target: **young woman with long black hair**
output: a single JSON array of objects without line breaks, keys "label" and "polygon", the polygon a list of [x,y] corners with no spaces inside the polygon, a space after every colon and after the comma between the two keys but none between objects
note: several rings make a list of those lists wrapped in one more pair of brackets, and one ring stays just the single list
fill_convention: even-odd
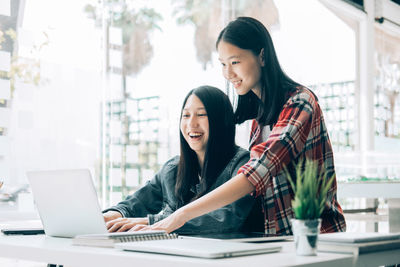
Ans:
[{"label": "young woman with long black hair", "polygon": [[307,88],[290,79],[281,68],[277,58],[271,37],[264,25],[257,20],[249,17],[239,17],[227,25],[219,35],[216,45],[222,67],[223,76],[233,85],[239,97],[235,117],[236,124],[252,119],[250,139],[251,159],[240,168],[238,174],[226,183],[210,193],[179,209],[169,217],[149,227],[138,227],[134,229],[163,229],[170,232],[182,226],[191,219],[224,206],[250,193],[254,196],[262,195],[265,227],[265,233],[272,235],[292,235],[290,220],[294,215],[291,202],[294,196],[291,186],[287,179],[285,169],[294,174],[295,165],[308,159],[317,162],[322,177],[335,179],[328,193],[326,206],[322,216],[321,233],[329,232],[344,231],[346,226],[342,210],[336,198],[337,187],[332,148],[317,97]]},{"label": "young woman with long black hair", "polygon": [[[113,207],[104,211],[104,217],[109,231],[127,231],[138,224],[145,225],[151,225],[165,218],[181,207],[206,194],[224,183],[236,174],[239,168],[249,160],[249,152],[235,145],[235,127],[233,110],[229,98],[219,89],[209,86],[202,86],[190,91],[183,102],[180,121],[180,155],[170,159],[148,183],[125,200]],[[250,196],[246,196],[229,205],[194,219],[187,223],[178,232],[187,234],[236,232],[262,229],[262,223],[261,210],[257,209],[251,210],[256,200]]]}]

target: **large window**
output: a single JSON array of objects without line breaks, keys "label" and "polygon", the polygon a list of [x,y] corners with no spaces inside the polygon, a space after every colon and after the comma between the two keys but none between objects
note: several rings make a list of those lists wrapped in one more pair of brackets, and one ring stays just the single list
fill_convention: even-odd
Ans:
[{"label": "large window", "polygon": [[[10,14],[0,15],[1,31],[0,72],[3,76],[0,81],[0,177],[5,183],[5,190],[12,192],[28,184],[25,175],[26,170],[85,168],[91,168],[103,208],[114,204],[149,180],[166,160],[179,153],[179,114],[183,98],[189,90],[204,84],[213,85],[227,92],[235,103],[235,93],[223,79],[215,48],[215,41],[219,32],[230,19],[242,15],[252,16],[261,20],[271,32],[281,65],[287,74],[295,80],[312,88],[320,100],[340,168],[340,156],[359,148],[359,136],[358,91],[356,73],[356,38],[353,30],[318,1],[265,0],[249,1],[242,0],[214,1],[164,0],[141,1],[125,0],[73,0],[67,1],[31,0],[22,2],[24,7],[7,6],[8,10],[16,12],[14,17]],[[377,63],[383,71],[377,79],[393,78],[389,87],[379,84],[375,93],[375,130],[378,136],[390,137],[397,144],[399,133],[398,62],[389,61],[393,57],[377,56]],[[245,123],[238,130],[237,143],[246,148],[249,130]],[[2,207],[33,209],[33,205],[18,204],[15,200],[3,201]],[[20,199],[29,199],[24,203],[32,203],[26,192]],[[0,3],[20,3],[4,0]]]}]

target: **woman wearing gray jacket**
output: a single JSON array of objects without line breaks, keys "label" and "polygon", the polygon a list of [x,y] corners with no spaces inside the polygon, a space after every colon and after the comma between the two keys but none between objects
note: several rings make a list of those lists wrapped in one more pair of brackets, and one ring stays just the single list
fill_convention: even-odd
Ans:
[{"label": "woman wearing gray jacket", "polygon": [[[202,86],[190,91],[184,101],[181,113],[180,126],[180,155],[173,158],[166,162],[159,172],[147,184],[123,201],[104,211],[104,216],[109,232],[134,230],[139,228],[143,225],[151,225],[165,218],[179,208],[213,190],[235,176],[238,170],[249,158],[249,152],[235,145],[235,127],[232,107],[228,97],[219,89],[209,86]],[[262,230],[263,219],[257,208],[252,209],[256,202],[252,196],[248,195],[224,207],[189,221],[176,232],[183,234],[217,233]]]}]

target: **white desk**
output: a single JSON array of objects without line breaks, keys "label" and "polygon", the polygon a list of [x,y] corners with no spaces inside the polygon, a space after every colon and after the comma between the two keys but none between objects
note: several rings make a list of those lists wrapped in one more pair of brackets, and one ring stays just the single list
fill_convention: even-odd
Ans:
[{"label": "white desk", "polygon": [[389,182],[388,180],[383,182],[343,182],[338,184],[338,189],[337,194],[338,198],[384,198],[388,200],[389,231],[394,233],[395,232],[400,232],[400,182],[396,181]]},{"label": "white desk", "polygon": [[400,198],[400,182],[340,182],[339,180],[337,194],[338,198],[379,198],[383,197],[387,199],[393,199]]},{"label": "white desk", "polygon": [[145,253],[126,252],[114,249],[76,246],[71,245],[71,239],[45,237],[44,235],[32,236],[5,236],[0,234],[0,257],[14,258],[24,260],[61,264],[65,266],[74,267],[86,267],[90,266],[103,267],[117,266],[121,267],[144,266],[149,267],[153,266],[190,267],[224,266],[228,267],[259,266],[327,266],[347,267],[352,265],[353,261],[352,255],[324,253],[319,253],[317,257],[297,256],[295,255],[293,242],[280,242],[284,249],[279,253],[275,253],[214,260]]},{"label": "white desk", "polygon": [[106,267],[115,266],[122,267],[143,266],[150,267],[155,266],[188,267],[203,267],[212,266],[241,267],[246,266],[251,267],[266,266],[270,267],[275,266],[304,266],[326,267],[330,266],[341,267],[348,267],[352,266],[359,267],[369,267],[385,265],[394,265],[400,263],[400,249],[366,254],[355,257],[350,254],[318,253],[318,256],[295,256],[294,242],[278,242],[283,248],[281,252],[277,253],[222,259],[204,259],[165,255],[146,253],[127,252],[109,248],[99,248],[93,247],[73,246],[71,239],[47,237],[43,235],[31,236],[5,236],[0,233],[0,257],[4,257],[32,261],[44,262],[56,264],[60,264],[70,267],[89,267],[87,266]]}]

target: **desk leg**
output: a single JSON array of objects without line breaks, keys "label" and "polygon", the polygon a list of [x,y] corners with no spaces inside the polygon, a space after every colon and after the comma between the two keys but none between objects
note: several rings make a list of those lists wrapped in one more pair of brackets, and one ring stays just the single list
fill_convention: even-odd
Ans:
[{"label": "desk leg", "polygon": [[[388,199],[389,220],[389,232],[391,233],[395,233],[400,232],[400,198],[395,198],[397,199]],[[397,267],[400,266],[400,262],[399,264],[393,266],[393,267]]]},{"label": "desk leg", "polygon": [[389,232],[391,233],[400,232],[400,198],[396,198],[394,199],[388,199],[389,220]]},{"label": "desk leg", "polygon": [[[379,231],[378,226],[378,221],[376,221],[368,222],[367,220],[366,224],[366,228],[367,232],[377,232]],[[373,208],[374,211],[375,209],[374,213],[376,216],[376,211],[378,207],[379,203],[378,199],[366,199],[366,207],[369,208]]]}]

